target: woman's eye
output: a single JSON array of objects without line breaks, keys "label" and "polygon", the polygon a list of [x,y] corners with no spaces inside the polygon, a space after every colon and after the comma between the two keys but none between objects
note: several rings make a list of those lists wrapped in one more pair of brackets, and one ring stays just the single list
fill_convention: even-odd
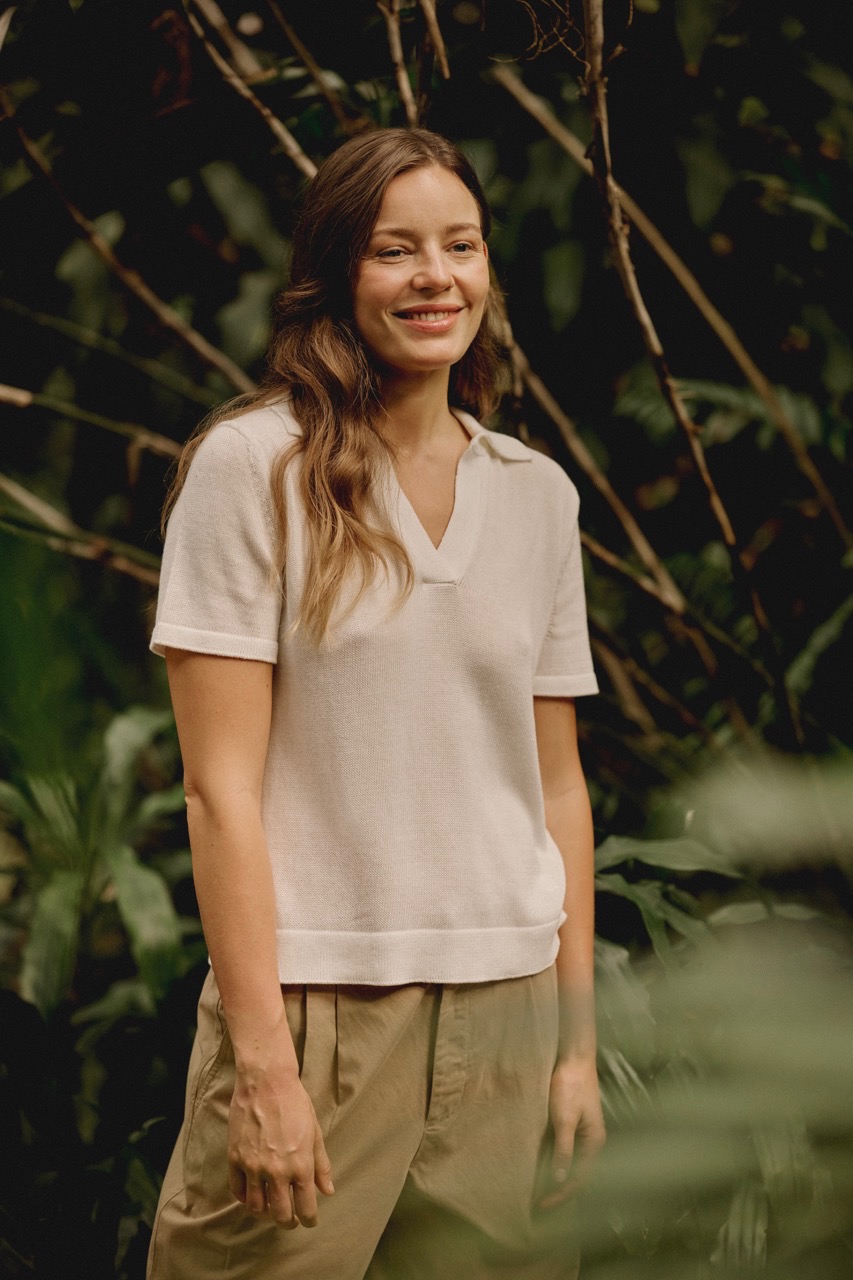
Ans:
[{"label": "woman's eye", "polygon": [[451,247],[454,254],[462,254],[473,251],[473,245],[469,242],[458,242]]},{"label": "woman's eye", "polygon": [[377,256],[382,259],[389,259],[393,260],[402,257],[405,251],[403,249],[394,247],[396,248],[390,248],[379,251]]}]

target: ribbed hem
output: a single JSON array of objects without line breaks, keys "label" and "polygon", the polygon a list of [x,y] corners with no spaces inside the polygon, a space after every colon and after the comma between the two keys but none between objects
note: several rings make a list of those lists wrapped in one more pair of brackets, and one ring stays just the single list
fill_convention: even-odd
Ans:
[{"label": "ribbed hem", "polygon": [[545,676],[535,677],[533,683],[533,696],[571,697],[597,694],[599,690],[595,674],[591,672],[572,676]]},{"label": "ribbed hem", "polygon": [[241,658],[276,663],[278,659],[278,642],[267,639],[204,631],[159,621],[154,630],[150,644],[151,650],[162,657],[168,647],[217,656]]},{"label": "ribbed hem", "polygon": [[524,976],[544,970],[553,962],[559,949],[557,930],[566,916],[562,912],[560,918],[546,924],[522,928],[513,927],[463,930],[422,930],[373,933],[289,930],[277,932],[279,981],[288,984],[348,984],[390,986],[412,983],[459,983],[484,982]]}]

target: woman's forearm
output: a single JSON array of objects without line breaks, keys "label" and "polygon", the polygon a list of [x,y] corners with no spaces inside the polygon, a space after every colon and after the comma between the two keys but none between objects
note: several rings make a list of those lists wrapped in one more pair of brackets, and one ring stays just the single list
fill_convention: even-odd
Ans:
[{"label": "woman's forearm", "polygon": [[566,891],[563,908],[567,917],[560,930],[560,946],[556,963],[561,1010],[560,1025],[561,1029],[560,1058],[594,1056],[596,1047],[594,995],[594,841],[590,805],[585,783],[582,779],[546,806],[546,823],[563,859],[566,875]]},{"label": "woman's forearm", "polygon": [[276,935],[273,882],[258,805],[253,795],[243,794],[212,802],[189,789],[187,802],[195,884],[205,936],[228,1023],[238,1068],[267,1060],[271,1043],[277,1042],[279,1067],[297,1073],[297,1062],[285,1019],[277,968]]}]

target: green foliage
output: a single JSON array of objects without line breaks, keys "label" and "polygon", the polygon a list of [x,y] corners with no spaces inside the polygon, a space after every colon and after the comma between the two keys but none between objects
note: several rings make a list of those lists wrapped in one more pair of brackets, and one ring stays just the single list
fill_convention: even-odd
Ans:
[{"label": "green foliage", "polygon": [[[579,83],[579,13],[533,4],[437,6],[452,77],[432,73],[420,5],[402,7],[402,45],[434,127],[460,139],[479,169],[497,217],[490,248],[517,342],[577,429],[600,473],[583,472],[553,421],[527,392],[503,405],[501,422],[564,464],[581,491],[589,608],[603,697],[583,705],[582,740],[600,840],[597,861],[602,1074],[612,1137],[581,1217],[589,1280],[701,1280],[753,1270],[781,1280],[847,1280],[851,1245],[850,952],[851,551],[782,436],[775,415],[633,227],[630,238],[640,286],[739,544],[731,553],[616,281],[597,194],[576,163],[491,77],[492,68],[519,57],[522,79],[586,147],[592,133]],[[3,399],[0,483],[0,893],[0,1102],[10,1121],[8,1175],[0,1174],[0,1272],[64,1276],[69,1256],[85,1259],[88,1275],[140,1277],[160,1177],[177,1122],[199,965],[204,965],[164,679],[145,650],[166,459],[137,427],[182,442],[203,412],[234,389],[104,266],[20,148],[15,123],[42,148],[57,183],[115,252],[168,307],[257,377],[303,178],[262,121],[223,81],[178,7],[107,0],[30,0],[0,15],[0,71],[14,116],[0,135],[0,380],[38,397]],[[838,17],[825,5],[636,0],[629,21],[605,5],[614,174],[685,261],[759,368],[849,529],[853,520],[849,462],[853,360],[849,326],[851,79],[838,60]],[[291,0],[286,16],[324,70],[321,88],[269,14],[222,0],[226,22],[261,67],[251,88],[316,163],[351,130],[404,122],[382,21],[372,0],[340,5]],[[674,610],[636,581],[650,569],[602,494],[601,471],[631,511],[686,603]]]}]

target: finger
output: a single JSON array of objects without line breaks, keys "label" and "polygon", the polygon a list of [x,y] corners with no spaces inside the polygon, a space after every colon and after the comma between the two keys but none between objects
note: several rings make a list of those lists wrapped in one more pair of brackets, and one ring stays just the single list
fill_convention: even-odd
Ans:
[{"label": "finger", "polygon": [[266,1195],[268,1208],[271,1218],[279,1225],[288,1230],[295,1229],[299,1224],[299,1220],[294,1212],[289,1182],[281,1179],[270,1179],[266,1185]]},{"label": "finger", "polygon": [[246,1175],[246,1196],[244,1202],[247,1212],[255,1216],[261,1216],[266,1212],[267,1206],[265,1184],[256,1176]]},{"label": "finger", "polygon": [[293,1176],[291,1183],[294,1209],[299,1221],[303,1226],[312,1227],[317,1226],[317,1202],[312,1169],[310,1173],[306,1171],[302,1176]]},{"label": "finger", "polygon": [[327,1196],[334,1194],[331,1165],[325,1147],[319,1124],[315,1124],[314,1160],[314,1182],[321,1193]]},{"label": "finger", "polygon": [[575,1131],[573,1126],[565,1126],[559,1130],[555,1136],[555,1143],[551,1161],[552,1175],[555,1183],[561,1186],[568,1182],[574,1158]]},{"label": "finger", "polygon": [[240,1168],[233,1166],[229,1166],[228,1183],[229,1189],[236,1199],[240,1202],[245,1204],[246,1196],[246,1179],[244,1173]]},{"label": "finger", "polygon": [[547,1211],[571,1201],[576,1196],[578,1189],[578,1182],[572,1177],[559,1189],[551,1192],[539,1199],[537,1206],[540,1210]]}]

